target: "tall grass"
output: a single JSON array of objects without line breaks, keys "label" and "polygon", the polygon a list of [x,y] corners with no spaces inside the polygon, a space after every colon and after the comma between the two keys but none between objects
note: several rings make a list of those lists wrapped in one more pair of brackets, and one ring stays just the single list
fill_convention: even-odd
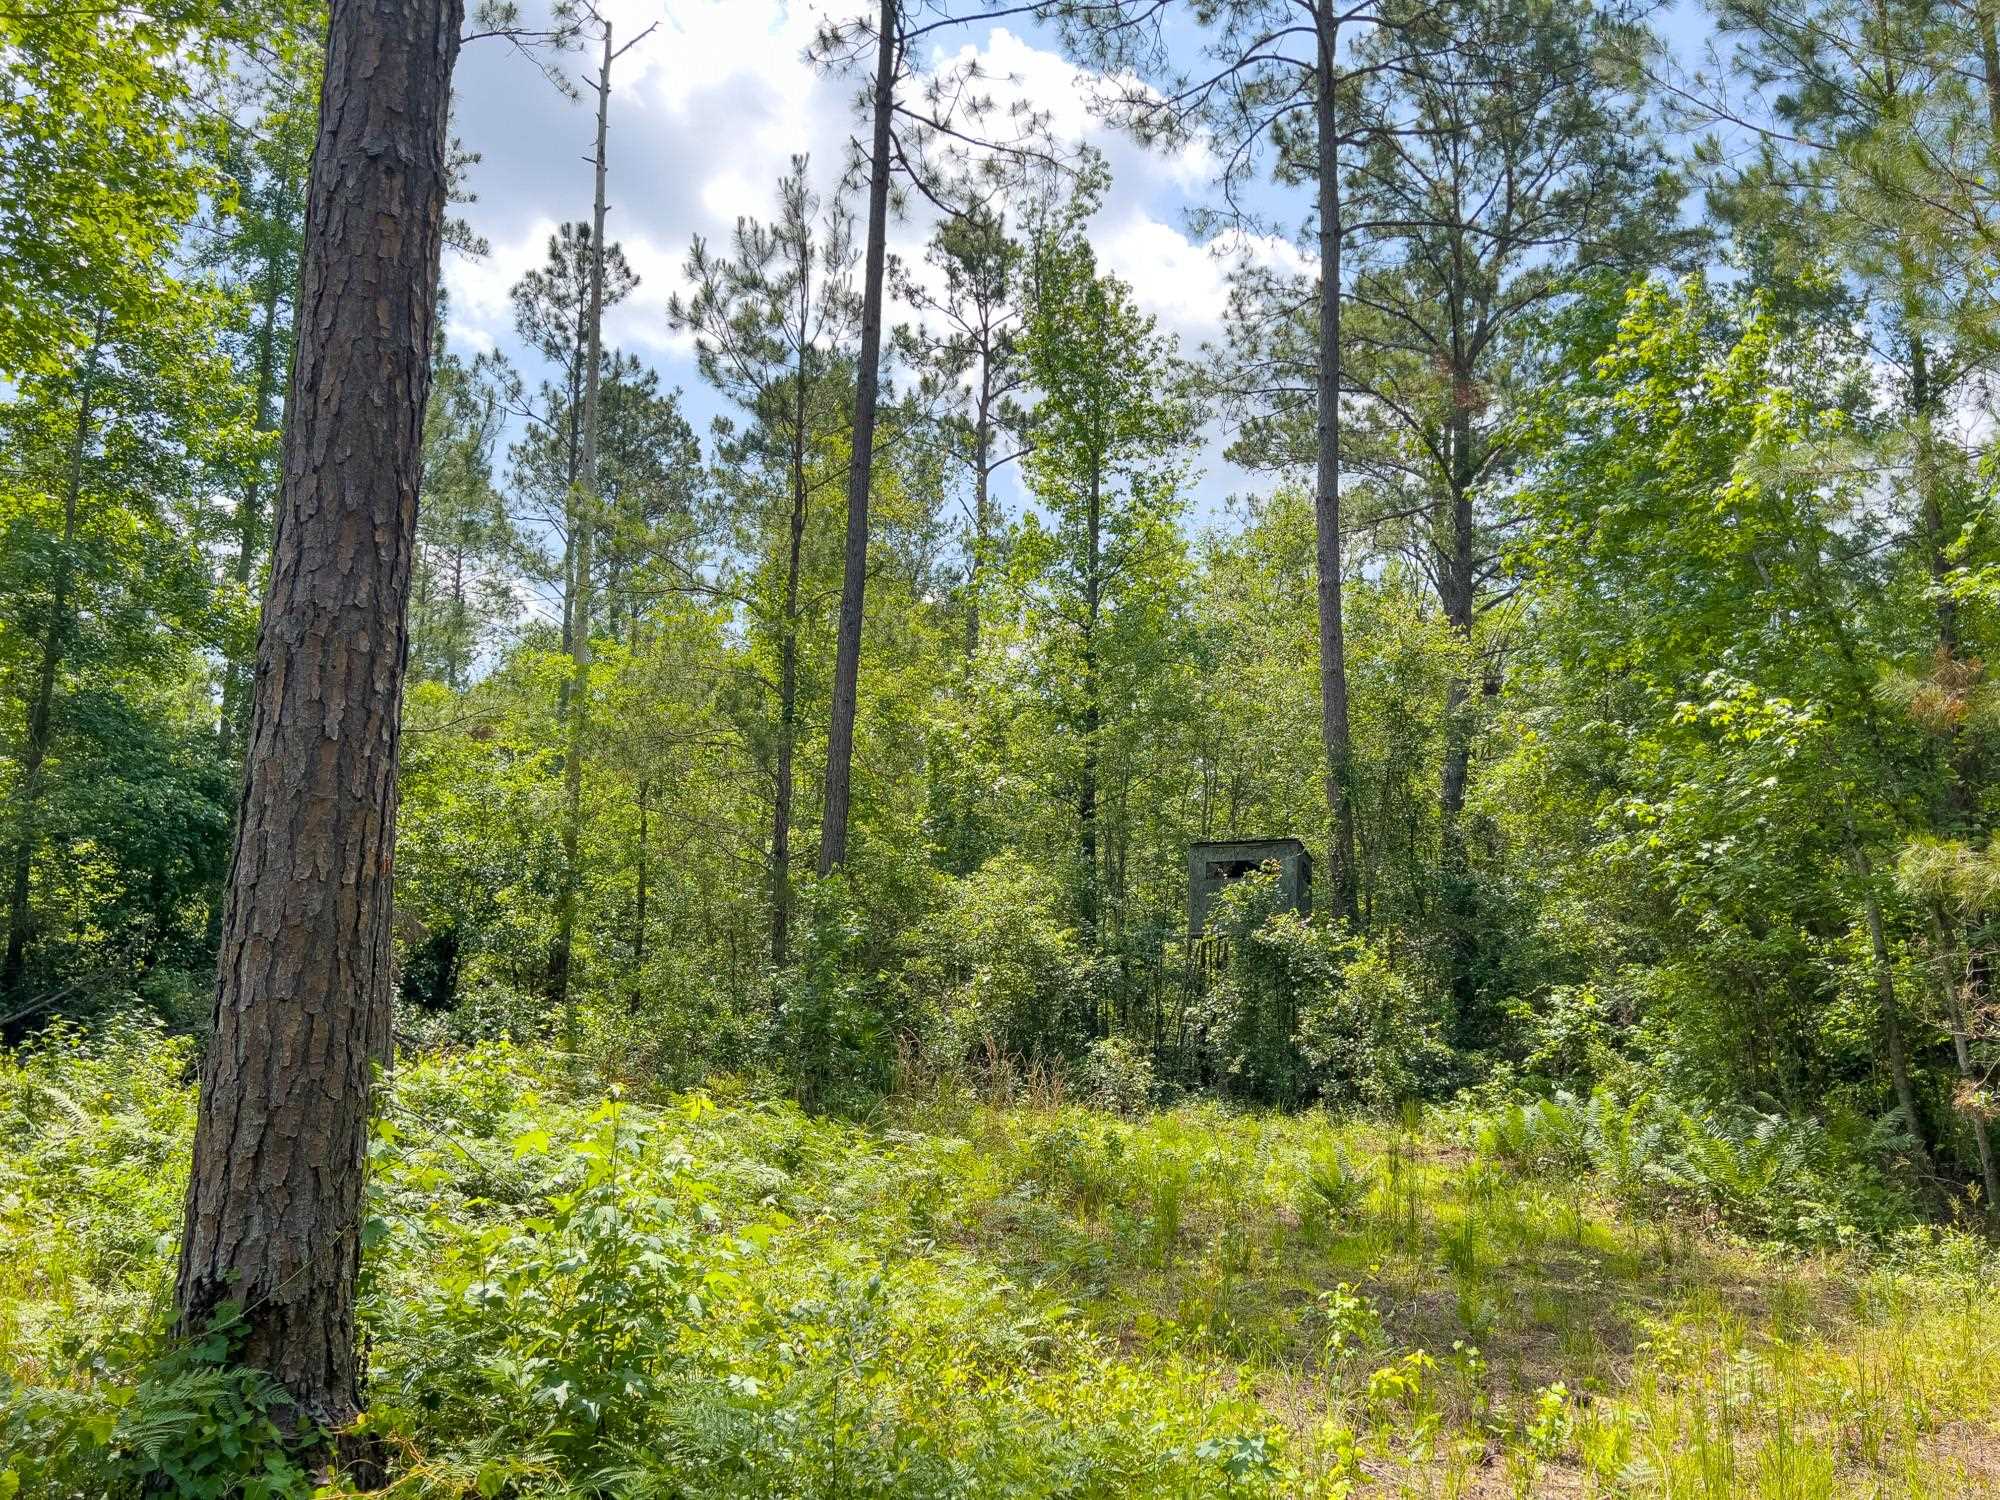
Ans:
[{"label": "tall grass", "polygon": [[[874,1129],[816,1120],[727,1079],[709,1093],[628,1096],[497,1046],[404,1061],[376,1137],[364,1297],[373,1379],[370,1422],[392,1455],[392,1494],[407,1496],[1189,1496],[1233,1495],[1968,1496],[1995,1491],[2000,1452],[2000,1271],[1987,1244],[1947,1229],[1801,1238],[1828,1163],[1818,1146],[1740,1121],[1696,1151],[1688,1121],[1604,1099],[1381,1123],[1242,1115],[1204,1106],[1135,1117],[1083,1108],[1049,1090],[909,1101]],[[0,1062],[0,1471],[21,1495],[92,1498],[169,1464],[212,1477],[254,1459],[267,1495],[306,1495],[250,1382],[170,1353],[163,1334],[191,1098],[185,1047],[143,1028],[51,1042]],[[1795,1205],[1766,1213],[1777,1247],[1747,1237],[1755,1216],[1717,1206],[1753,1190]]]}]

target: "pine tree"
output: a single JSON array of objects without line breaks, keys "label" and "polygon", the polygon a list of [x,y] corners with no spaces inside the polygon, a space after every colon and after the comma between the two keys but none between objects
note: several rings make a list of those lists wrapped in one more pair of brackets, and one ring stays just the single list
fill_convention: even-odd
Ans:
[{"label": "pine tree", "polygon": [[308,193],[300,321],[272,575],[260,636],[247,768],[224,916],[212,1041],[205,1053],[176,1299],[182,1334],[203,1334],[229,1307],[240,1317],[239,1359],[275,1378],[315,1434],[346,1429],[361,1407],[355,1315],[371,1080],[390,1048],[391,898],[407,605],[446,189],[447,105],[463,13],[458,0],[419,5],[354,2],[334,9]]}]

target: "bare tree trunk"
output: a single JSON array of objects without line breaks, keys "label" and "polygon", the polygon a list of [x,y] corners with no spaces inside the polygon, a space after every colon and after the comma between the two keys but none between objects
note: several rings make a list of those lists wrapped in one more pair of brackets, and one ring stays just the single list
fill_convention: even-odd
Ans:
[{"label": "bare tree trunk", "polygon": [[572,489],[573,608],[571,612],[572,672],[568,706],[563,842],[563,882],[558,905],[558,928],[551,965],[551,997],[562,1012],[566,1047],[574,1053],[578,1041],[576,1009],[571,987],[574,938],[578,894],[584,758],[588,721],[592,620],[592,554],[598,507],[598,436],[606,199],[606,155],[611,65],[614,59],[611,24],[603,24],[595,139],[593,220],[582,401],[580,474]]},{"label": "bare tree trunk", "polygon": [[[578,307],[578,322],[572,347],[572,362],[567,373],[568,410],[566,423],[565,524],[561,562],[562,584],[562,607],[559,646],[562,655],[574,655],[577,535],[580,523],[576,499],[581,471],[583,372],[584,352],[588,346],[590,317],[587,303]],[[558,682],[557,725],[566,728],[573,681],[566,677]],[[596,257],[595,244],[586,252]]]},{"label": "bare tree trunk", "polygon": [[1455,1026],[1463,1036],[1478,1002],[1474,979],[1476,913],[1463,822],[1468,786],[1474,710],[1469,658],[1475,619],[1476,585],[1471,418],[1468,406],[1472,378],[1461,362],[1452,377],[1451,462],[1447,551],[1436,560],[1447,626],[1468,655],[1466,665],[1454,671],[1446,691],[1440,800],[1440,907],[1445,919]]},{"label": "bare tree trunk", "polygon": [[35,845],[39,836],[37,821],[47,755],[52,734],[55,685],[67,642],[73,550],[78,525],[84,462],[95,417],[96,385],[104,334],[104,320],[100,314],[82,373],[78,398],[78,412],[65,479],[62,541],[52,582],[50,608],[22,754],[17,827],[10,892],[8,934],[4,963],[0,963],[0,995],[14,1002],[21,998],[28,940],[32,924],[31,893]]},{"label": "bare tree trunk", "polygon": [[467,606],[465,584],[465,547],[462,537],[455,539],[452,559],[451,616],[445,657],[446,683],[454,692],[461,688],[463,675],[467,664],[460,661],[467,635]]},{"label": "bare tree trunk", "polygon": [[898,0],[880,0],[878,57],[873,99],[873,133],[865,259],[863,311],[850,462],[842,592],[828,738],[823,821],[817,871],[824,877],[845,862],[869,537],[869,506],[882,332],[890,135],[894,96]]},{"label": "bare tree trunk", "polygon": [[648,838],[649,782],[642,775],[637,790],[638,829],[633,954],[635,966],[642,965],[646,957],[649,883],[649,842]]},{"label": "bare tree trunk", "polygon": [[1341,378],[1340,297],[1341,224],[1338,182],[1338,140],[1334,101],[1336,29],[1331,0],[1318,0],[1317,128],[1320,265],[1319,360],[1317,383],[1317,480],[1314,500],[1322,737],[1326,761],[1325,792],[1330,823],[1328,877],[1336,915],[1353,921],[1357,917],[1356,846],[1352,791],[1352,756],[1343,637],[1339,477],[1339,397]]},{"label": "bare tree trunk", "polygon": [[1081,873],[1083,882],[1081,907],[1084,947],[1093,955],[1101,948],[1098,837],[1101,717],[1097,641],[1102,599],[1101,560],[1101,471],[1094,465],[1088,482],[1086,555],[1084,576],[1085,614],[1082,653],[1083,698],[1082,757],[1078,804]]},{"label": "bare tree trunk", "polygon": [[[1460,643],[1469,646],[1472,638],[1475,603],[1474,524],[1472,497],[1471,435],[1469,414],[1460,405],[1452,415],[1452,480],[1449,507],[1448,552],[1437,560],[1447,626]],[[1440,805],[1447,866],[1463,856],[1458,826],[1466,798],[1470,748],[1470,726],[1464,721],[1472,690],[1468,673],[1455,673],[1448,687]],[[1454,395],[1470,383],[1454,378]]]},{"label": "bare tree trunk", "polygon": [[[792,900],[790,843],[798,720],[797,689],[800,578],[809,493],[805,473],[805,457],[809,363],[802,338],[797,360],[790,462],[792,497],[780,642],[779,731],[776,756],[771,857],[771,959],[774,968],[784,969],[789,961],[789,926]],[[810,295],[808,275],[801,270],[799,296],[802,333],[806,326]]]},{"label": "bare tree trunk", "polygon": [[[776,756],[770,870],[771,890],[770,948],[772,967],[782,969],[789,964],[789,928],[791,909],[791,830],[795,783],[795,756],[797,721],[797,626],[789,608],[780,646],[780,716]],[[796,594],[797,551],[788,570],[788,598]]]},{"label": "bare tree trunk", "polygon": [[991,337],[983,329],[980,351],[981,374],[974,433],[974,533],[967,594],[966,655],[968,663],[977,658],[981,631],[981,594],[984,583],[983,571],[989,544],[993,385]]},{"label": "bare tree trunk", "polygon": [[270,1374],[290,1395],[299,1418],[331,1432],[349,1426],[361,1406],[354,1319],[372,1073],[390,1049],[391,907],[400,720],[410,582],[446,183],[447,106],[462,17],[461,0],[337,0],[331,13],[318,133],[310,177],[295,363],[273,563],[260,630],[248,755],[223,922],[212,1039],[204,1056],[176,1301],[181,1334],[203,1331],[223,1301],[242,1307],[241,1361]]}]

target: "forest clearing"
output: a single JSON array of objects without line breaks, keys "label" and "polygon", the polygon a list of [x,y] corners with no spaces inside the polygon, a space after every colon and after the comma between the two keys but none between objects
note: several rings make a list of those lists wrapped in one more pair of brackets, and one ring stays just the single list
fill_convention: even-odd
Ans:
[{"label": "forest clearing", "polygon": [[[405,1067],[374,1130],[364,1319],[373,1393],[368,1425],[398,1458],[393,1494],[1296,1496],[1967,1496],[2000,1492],[2000,1260],[1975,1236],[1912,1228],[1859,1244],[1804,1150],[1707,1145],[1707,1160],[1740,1163],[1736,1181],[1700,1177],[1701,1147],[1616,1126],[1605,1107],[1413,1113],[1398,1124],[1233,1114],[1205,1104],[1132,1117],[1019,1084],[1011,1105],[952,1090],[893,1100],[865,1125],[818,1120],[730,1085],[669,1097],[605,1091],[528,1050],[494,1044]],[[75,1348],[117,1349],[166,1309],[191,1113],[186,1044],[137,1028],[57,1045],[0,1075],[3,1373],[30,1388],[70,1370]],[[108,1494],[150,1444],[187,1464],[188,1492],[277,1452],[266,1409],[229,1373],[190,1361],[140,1378],[113,1362],[8,1411],[17,1432],[67,1431],[76,1451],[17,1472],[22,1495]],[[1790,1251],[1746,1241],[1749,1229],[1793,1235]]]},{"label": "forest clearing", "polygon": [[2000,1493],[2000,0],[455,0],[108,0],[0,12],[0,1500],[877,1500],[1407,1496],[1938,1500]]}]

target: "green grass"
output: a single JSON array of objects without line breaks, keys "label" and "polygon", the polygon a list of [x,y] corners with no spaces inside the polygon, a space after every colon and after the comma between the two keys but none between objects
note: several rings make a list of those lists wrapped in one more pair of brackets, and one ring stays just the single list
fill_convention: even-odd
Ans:
[{"label": "green grass", "polygon": [[[375,1428],[403,1496],[1230,1495],[1956,1497],[2000,1492],[2000,1293],[1989,1247],[1955,1231],[1913,1230],[1883,1246],[1812,1255],[1764,1250],[1688,1220],[1633,1218],[1595,1179],[1484,1153],[1448,1119],[1375,1124],[1235,1114],[1201,1105],[1134,1120],[1068,1107],[989,1107],[959,1093],[897,1102],[864,1126],[813,1120],[724,1079],[695,1096],[616,1098],[516,1049],[406,1060],[377,1136],[365,1296]],[[158,1377],[190,1108],[185,1047],[137,1030],[0,1062],[0,1474],[17,1473],[21,1495],[96,1495],[150,1463],[144,1444],[192,1442],[170,1403],[216,1401]]]}]

